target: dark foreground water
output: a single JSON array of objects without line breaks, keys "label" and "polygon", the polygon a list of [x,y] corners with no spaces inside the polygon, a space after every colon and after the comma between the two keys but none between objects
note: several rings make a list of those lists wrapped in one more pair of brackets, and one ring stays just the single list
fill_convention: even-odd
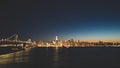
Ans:
[{"label": "dark foreground water", "polygon": [[120,68],[120,48],[35,48],[31,49],[27,49],[24,51],[17,52],[9,54],[1,55],[0,56],[0,68]]}]

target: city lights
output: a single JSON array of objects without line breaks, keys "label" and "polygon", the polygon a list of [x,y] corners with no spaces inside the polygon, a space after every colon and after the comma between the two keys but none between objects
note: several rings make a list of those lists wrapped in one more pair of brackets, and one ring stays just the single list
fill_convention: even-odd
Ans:
[{"label": "city lights", "polygon": [[42,41],[38,41],[36,44],[39,46],[37,47],[120,47],[120,42],[112,42],[108,41],[110,42],[102,41],[98,41],[94,42],[88,41],[84,41],[69,39],[71,40],[58,40],[58,36],[56,36],[56,40],[54,41],[55,40],[47,42]]}]

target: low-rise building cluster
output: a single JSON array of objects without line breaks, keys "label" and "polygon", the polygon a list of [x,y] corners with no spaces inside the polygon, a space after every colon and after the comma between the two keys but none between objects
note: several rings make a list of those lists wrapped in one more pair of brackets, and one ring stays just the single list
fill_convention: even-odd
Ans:
[{"label": "low-rise building cluster", "polygon": [[37,43],[38,47],[120,47],[120,42],[106,42],[102,41],[94,42],[83,41],[77,40],[79,41],[75,41],[72,39],[68,40],[57,40],[45,42],[43,41],[38,41]]}]

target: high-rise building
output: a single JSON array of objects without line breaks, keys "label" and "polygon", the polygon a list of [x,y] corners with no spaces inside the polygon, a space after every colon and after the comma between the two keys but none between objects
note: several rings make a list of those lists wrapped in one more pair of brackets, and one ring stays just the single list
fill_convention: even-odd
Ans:
[{"label": "high-rise building", "polygon": [[58,36],[56,36],[56,41],[58,41]]}]

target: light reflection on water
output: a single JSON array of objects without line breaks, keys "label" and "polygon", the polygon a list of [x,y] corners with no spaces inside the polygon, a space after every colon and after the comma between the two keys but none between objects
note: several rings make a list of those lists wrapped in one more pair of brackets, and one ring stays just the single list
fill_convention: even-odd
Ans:
[{"label": "light reflection on water", "polygon": [[54,51],[53,62],[54,60],[53,66],[54,68],[58,68],[59,66],[59,48],[57,46]]},{"label": "light reflection on water", "polygon": [[[114,66],[118,66],[118,67],[119,68],[120,68],[120,64],[119,66],[120,60],[119,59],[120,55],[120,53],[119,55],[120,49],[118,48],[61,48],[57,47],[55,48],[34,48],[30,50],[28,49],[24,50],[26,51],[21,51],[9,54],[1,55],[0,56],[0,68],[77,68],[75,67],[80,68],[117,68],[117,67]],[[100,65],[101,67],[98,66]]]},{"label": "light reflection on water", "polygon": [[0,55],[0,64],[7,64],[14,63],[18,63],[23,62],[21,63],[28,62],[29,58],[29,57],[26,56],[29,55],[29,50],[31,49],[27,49],[22,51],[21,51],[8,54]]}]

